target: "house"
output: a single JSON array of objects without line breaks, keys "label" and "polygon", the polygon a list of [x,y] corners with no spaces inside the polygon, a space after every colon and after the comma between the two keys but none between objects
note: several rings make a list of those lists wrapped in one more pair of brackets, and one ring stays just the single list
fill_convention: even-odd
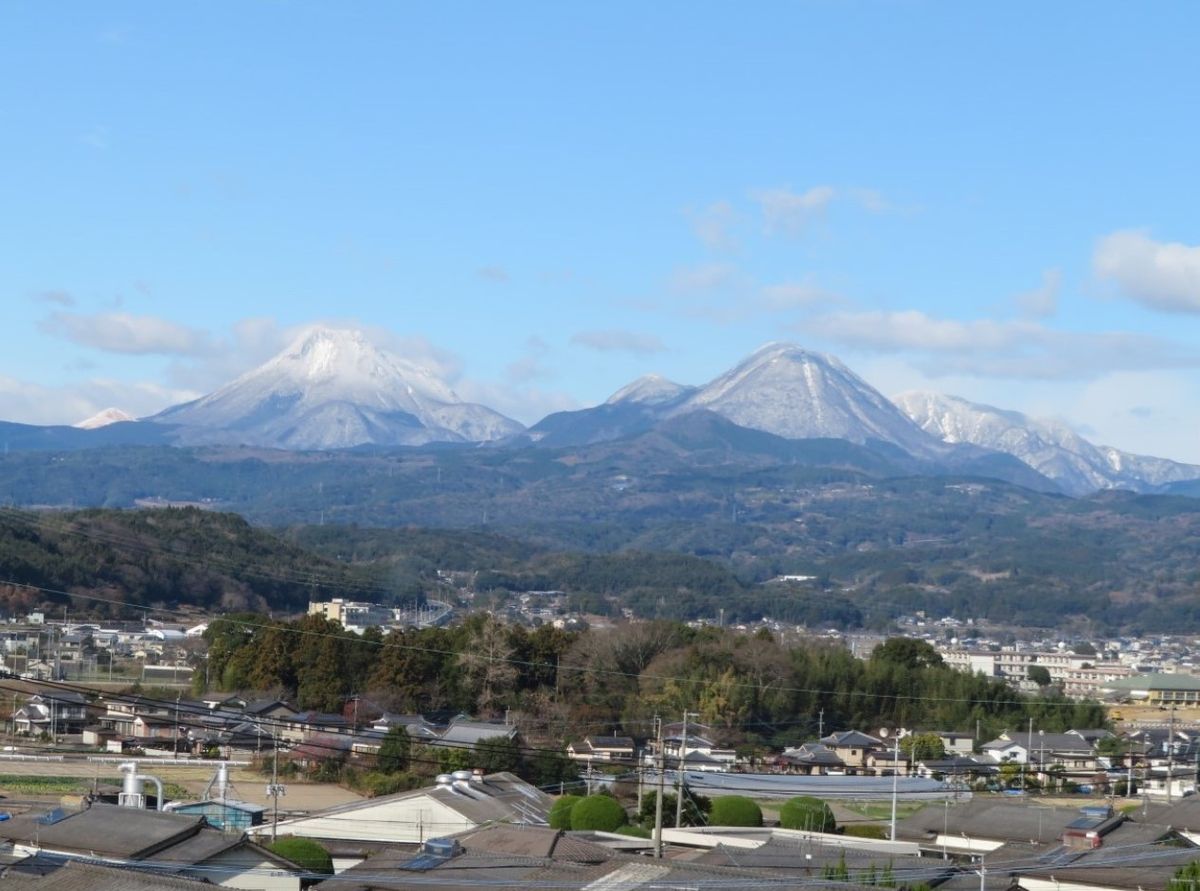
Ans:
[{"label": "house", "polygon": [[890,776],[894,775],[907,776],[911,771],[911,758],[902,750],[897,752],[893,749],[879,749],[868,752],[865,768],[879,776]]},{"label": "house", "polygon": [[[914,846],[867,840],[763,829],[722,831],[666,830],[671,847],[687,847],[680,855],[655,859],[639,854],[652,842],[608,833],[567,833],[547,828],[494,825],[427,841],[418,850],[389,849],[315,886],[323,891],[375,891],[380,888],[404,891],[419,887],[446,889],[490,888],[507,891],[534,888],[568,888],[619,891],[754,887],[795,888],[823,886],[851,891],[867,891],[867,884],[885,873],[904,886],[937,882],[956,870],[953,864],[916,858]],[[828,870],[845,866],[852,880],[835,884],[828,882]]]},{"label": "house", "polygon": [[500,738],[512,740],[517,736],[517,728],[513,725],[497,722],[477,721],[460,716],[453,719],[450,723],[439,735],[434,744],[462,748],[474,748],[481,740]]},{"label": "house", "polygon": [[634,742],[632,738],[617,736],[588,736],[582,742],[569,744],[566,751],[570,759],[591,763],[596,762],[633,762],[635,754]]},{"label": "house", "polygon": [[1097,764],[1094,744],[1075,732],[1061,733],[1046,733],[1040,730],[1033,733],[1024,733],[1017,731],[1006,731],[995,740],[990,741],[982,746],[983,753],[992,757],[997,762],[1009,762],[1039,766],[1062,764],[1073,771],[1096,770]]},{"label": "house", "polygon": [[415,741],[429,742],[438,739],[441,728],[421,715],[402,715],[385,712],[373,722],[371,729],[382,734],[397,726],[404,727],[409,736]]},{"label": "house", "polygon": [[82,694],[64,691],[57,691],[52,693],[34,694],[14,714],[15,729],[19,733],[30,735],[45,733],[58,735],[81,733],[88,722],[88,700]]},{"label": "house", "polygon": [[245,702],[240,709],[243,715],[253,718],[265,720],[278,720],[293,717],[299,712],[284,700],[268,698]]},{"label": "house", "polygon": [[[459,771],[451,775],[440,775],[435,786],[345,804],[282,821],[272,830],[280,835],[294,835],[319,840],[347,840],[364,843],[419,844],[431,838],[474,829],[492,823],[512,824],[516,826],[546,826],[553,798],[511,773],[503,772],[485,776],[467,771]],[[263,827],[256,832],[265,833],[269,828]]]},{"label": "house", "polygon": [[914,731],[918,734],[925,732],[929,732],[937,736],[942,742],[945,752],[948,757],[956,755],[967,756],[971,755],[974,751],[975,738],[973,733],[956,731],[936,731]]},{"label": "house", "polygon": [[1151,767],[1143,779],[1143,790],[1150,799],[1179,800],[1194,794],[1197,790],[1195,765],[1183,765],[1175,767]]},{"label": "house", "polygon": [[985,756],[958,756],[918,761],[912,772],[917,776],[924,778],[944,779],[958,785],[996,776],[1000,769],[992,759]]},{"label": "house", "polygon": [[237,833],[224,833],[208,825],[204,817],[98,804],[75,811],[56,810],[43,815],[21,815],[0,823],[0,846],[15,857],[44,856],[65,861],[76,859],[123,865],[133,861],[141,868],[189,878],[206,879],[224,887],[268,891],[300,891],[300,868]]},{"label": "house", "polygon": [[[738,760],[734,749],[720,746],[713,742],[711,728],[701,724],[691,723],[674,723],[663,727],[662,750],[662,759],[668,767],[678,764],[682,756],[686,768],[694,770],[727,770]],[[656,766],[659,758],[659,744],[657,739],[649,741],[649,750],[644,758],[648,766]],[[692,758],[693,753],[703,757]]]},{"label": "house", "polygon": [[834,752],[844,763],[848,773],[860,773],[867,769],[869,753],[884,748],[882,739],[854,730],[834,732],[819,741]]},{"label": "house", "polygon": [[1083,808],[1044,806],[1032,807],[1025,803],[983,798],[963,802],[946,801],[940,806],[927,807],[899,821],[897,825],[897,839],[917,842],[922,849],[935,856],[954,855],[989,855],[1007,843],[1032,843],[1041,845],[1099,847],[1107,843],[1106,837],[1126,821],[1125,815],[1104,805]]},{"label": "house", "polygon": [[825,775],[831,773],[840,773],[844,771],[845,765],[841,758],[831,749],[822,743],[805,743],[798,747],[788,748],[776,759],[777,764],[789,773],[798,773],[808,775]]},{"label": "house", "polygon": [[289,742],[301,742],[313,734],[338,733],[350,729],[350,721],[342,715],[315,711],[305,711],[276,719],[280,730],[280,735]]},{"label": "house", "polygon": [[133,891],[212,891],[214,886],[207,880],[165,875],[159,870],[135,869],[126,865],[116,866],[80,860],[35,856],[13,864],[5,875],[5,884],[26,891]]}]

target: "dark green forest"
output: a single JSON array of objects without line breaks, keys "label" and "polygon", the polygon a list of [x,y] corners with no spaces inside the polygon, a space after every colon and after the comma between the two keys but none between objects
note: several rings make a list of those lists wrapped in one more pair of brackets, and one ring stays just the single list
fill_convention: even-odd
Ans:
[{"label": "dark green forest", "polygon": [[[623,732],[644,738],[655,714],[671,717],[691,709],[732,745],[777,747],[815,737],[819,712],[826,728],[898,726],[975,731],[977,725],[986,739],[1033,717],[1037,727],[1050,731],[1104,724],[1103,707],[1054,697],[1021,697],[1001,682],[948,669],[928,643],[902,638],[891,639],[863,661],[839,644],[811,641],[789,646],[766,632],[748,635],[710,627],[696,629],[674,622],[656,621],[571,633],[545,626],[530,630],[477,613],[456,627],[354,635],[317,616],[282,623],[247,613],[216,621],[207,630],[209,683],[222,690],[274,690],[296,698],[301,707],[332,710],[356,693],[382,708],[403,713],[458,711],[489,717],[511,716],[528,739],[559,743],[590,733]],[[195,674],[198,689],[205,675]]]},{"label": "dark green forest", "polygon": [[[530,523],[509,528],[372,527],[326,524],[266,529],[234,515],[195,508],[129,510],[23,511],[0,508],[0,582],[13,605],[62,604],[65,597],[10,586],[18,583],[75,594],[74,608],[120,614],[120,604],[190,606],[211,610],[302,611],[309,600],[338,597],[404,604],[430,595],[454,600],[456,587],[482,594],[495,606],[524,591],[563,590],[573,611],[616,617],[626,610],[640,618],[753,622],[765,616],[793,626],[887,629],[901,615],[952,616],[1084,635],[1200,630],[1200,503],[1193,499],[1108,493],[1081,500],[1041,495],[1004,484],[907,478],[887,481],[739,492],[739,522],[661,521],[623,526]],[[771,583],[784,574],[811,577],[803,583]]]}]

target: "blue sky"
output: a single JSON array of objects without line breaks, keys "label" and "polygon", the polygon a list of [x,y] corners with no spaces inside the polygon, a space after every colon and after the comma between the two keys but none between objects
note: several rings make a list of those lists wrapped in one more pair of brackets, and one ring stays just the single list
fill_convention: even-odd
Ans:
[{"label": "blue sky", "polygon": [[707,381],[768,340],[789,340],[836,354],[885,393],[930,388],[1069,422],[1097,442],[1200,463],[1200,222],[1196,168],[1200,95],[1193,46],[1200,19],[1195,4],[1040,3],[466,4],[236,2],[67,4],[5,2],[0,9],[0,290],[7,336],[0,364],[0,419],[70,423],[111,404],[142,415],[209,390],[272,354],[300,327],[320,320],[352,324],[448,375],[460,393],[530,422],[552,409],[596,403],[636,376],[653,371],[690,384]]}]

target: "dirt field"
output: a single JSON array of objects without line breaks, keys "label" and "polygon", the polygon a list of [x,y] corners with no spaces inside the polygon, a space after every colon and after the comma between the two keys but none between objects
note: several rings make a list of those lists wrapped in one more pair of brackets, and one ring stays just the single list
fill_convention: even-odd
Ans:
[{"label": "dirt field", "polygon": [[[37,762],[0,759],[0,774],[19,776],[95,777],[102,781],[119,784],[121,775],[115,763],[92,762],[74,759],[60,762]],[[288,812],[310,811],[362,799],[361,795],[331,784],[287,782],[285,795],[280,800],[280,810]],[[215,772],[215,765],[208,763],[181,764],[163,763],[139,764],[140,772],[154,775],[165,782],[178,784],[197,797],[201,795]],[[229,770],[233,797],[263,806],[272,802],[266,794],[267,777],[243,768],[234,767]],[[0,786],[0,796],[7,793]]]},{"label": "dirt field", "polygon": [[[1171,719],[1171,710],[1154,705],[1136,705],[1122,704],[1111,707],[1108,713],[1118,730],[1132,729],[1138,726],[1158,725],[1167,726]],[[1200,726],[1200,707],[1188,706],[1179,706],[1174,711],[1176,726],[1181,728],[1185,726]]]}]

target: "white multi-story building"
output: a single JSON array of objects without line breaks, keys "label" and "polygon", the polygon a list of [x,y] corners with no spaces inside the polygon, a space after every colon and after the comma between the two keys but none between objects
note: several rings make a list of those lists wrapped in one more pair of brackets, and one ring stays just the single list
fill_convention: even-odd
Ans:
[{"label": "white multi-story building", "polygon": [[339,598],[324,602],[309,602],[308,615],[320,615],[329,620],[338,622],[348,631],[359,633],[370,627],[387,627],[394,622],[394,614],[392,608],[373,603],[349,601]]},{"label": "white multi-story building", "polygon": [[962,671],[981,674],[1016,684],[1028,679],[1030,669],[1036,666],[1047,669],[1051,682],[1062,685],[1065,695],[1077,698],[1095,698],[1103,685],[1133,673],[1129,666],[1113,663],[1094,663],[1096,657],[1060,651],[1002,649],[994,651],[953,648],[940,651],[946,665]]}]

